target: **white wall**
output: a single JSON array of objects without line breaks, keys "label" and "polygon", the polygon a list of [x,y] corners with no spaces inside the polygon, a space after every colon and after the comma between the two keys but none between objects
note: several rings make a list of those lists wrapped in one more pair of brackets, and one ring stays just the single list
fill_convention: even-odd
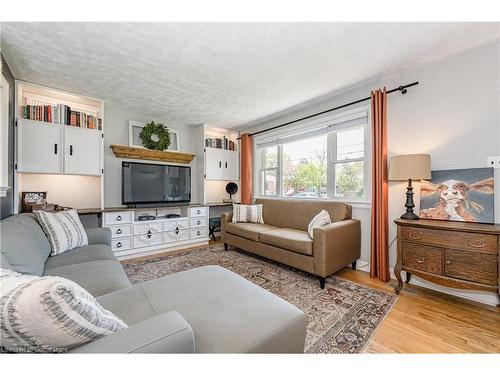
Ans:
[{"label": "white wall", "polygon": [[[419,85],[409,89],[406,95],[396,93],[390,94],[388,101],[388,147],[389,157],[397,154],[424,153],[431,154],[433,170],[446,169],[484,167],[488,156],[500,155],[500,42],[497,41],[441,60],[407,69],[378,79],[370,83],[344,92],[331,95],[304,103],[290,110],[273,115],[261,121],[255,122],[241,132],[252,132],[343,104],[369,95],[371,90],[385,86],[389,89],[419,80]],[[392,220],[400,216],[404,211],[406,183],[391,183],[389,187],[389,203],[390,243],[396,237],[396,227]],[[370,245],[370,220],[369,207],[353,209],[353,216],[362,220],[362,251],[361,260],[369,263]],[[500,171],[495,169],[495,218],[500,224]],[[493,303],[494,296],[471,292],[462,295],[467,297]],[[390,266],[394,267],[396,259],[396,243],[390,246]],[[419,208],[419,183],[414,188],[415,194],[416,212]]]},{"label": "white wall", "polygon": [[[140,162],[140,160],[124,159],[115,157],[110,147],[113,144],[128,145],[128,121],[131,120],[145,123],[150,121],[161,122],[168,127],[174,128],[180,130],[180,151],[188,153],[196,154],[196,144],[192,126],[186,125],[170,124],[161,119],[141,114],[133,113],[123,109],[106,104],[104,116],[104,203],[105,207],[114,207],[121,206],[121,163],[125,160]],[[196,178],[196,158],[191,162],[192,188],[192,202],[198,202]],[[149,162],[154,163],[154,161],[146,161]]]}]

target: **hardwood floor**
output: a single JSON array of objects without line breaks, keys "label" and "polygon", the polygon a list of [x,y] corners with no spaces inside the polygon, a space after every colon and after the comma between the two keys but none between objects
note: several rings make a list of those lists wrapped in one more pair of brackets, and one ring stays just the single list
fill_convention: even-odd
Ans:
[{"label": "hardwood floor", "polygon": [[[364,353],[500,353],[500,308],[491,307],[415,286],[409,286],[405,284],[405,288],[401,293],[396,303],[384,321],[380,326],[365,349]],[[369,287],[392,292],[396,282],[392,281],[387,284],[369,277],[368,273],[345,268],[335,275]]]}]

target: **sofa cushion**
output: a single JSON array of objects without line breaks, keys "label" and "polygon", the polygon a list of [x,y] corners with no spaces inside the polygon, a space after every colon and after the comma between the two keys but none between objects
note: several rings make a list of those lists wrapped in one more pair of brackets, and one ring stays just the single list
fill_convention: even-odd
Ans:
[{"label": "sofa cushion", "polygon": [[24,213],[11,216],[6,220],[9,220],[15,222],[21,225],[28,230],[45,258],[49,257],[51,251],[49,242],[42,228],[38,222],[33,214],[29,213]]},{"label": "sofa cushion", "polygon": [[15,220],[3,220],[0,224],[0,246],[2,255],[5,257],[14,270],[21,273],[39,276],[43,275],[44,265],[48,255],[43,253],[30,232],[25,227],[21,225]]},{"label": "sofa cushion", "polygon": [[302,352],[304,347],[306,319],[303,312],[289,303],[228,270],[218,266],[205,266],[139,284],[130,288],[97,298],[103,307],[112,311],[130,325],[169,311],[178,311],[186,320],[192,328],[195,336],[195,351],[200,353],[277,352]]},{"label": "sofa cushion", "polygon": [[98,296],[112,292],[120,289],[129,287],[131,285],[120,263],[116,260],[99,260],[51,268],[45,270],[44,275],[63,277],[74,281],[94,296]]},{"label": "sofa cushion", "polygon": [[8,261],[6,257],[2,254],[1,253],[0,267],[1,269],[10,270],[14,271],[14,269],[10,263]]},{"label": "sofa cushion", "polygon": [[45,269],[47,269],[92,261],[107,260],[114,260],[116,259],[110,247],[106,245],[98,244],[94,244],[67,251],[59,255],[53,257],[49,257],[45,263]]},{"label": "sofa cushion", "polygon": [[251,240],[255,241],[259,241],[260,235],[262,233],[277,229],[276,227],[265,224],[251,223],[226,223],[225,228],[226,232]]},{"label": "sofa cushion", "polygon": [[302,254],[307,255],[313,255],[313,240],[309,236],[307,232],[293,229],[277,229],[269,232],[262,233],[260,237],[260,242]]}]

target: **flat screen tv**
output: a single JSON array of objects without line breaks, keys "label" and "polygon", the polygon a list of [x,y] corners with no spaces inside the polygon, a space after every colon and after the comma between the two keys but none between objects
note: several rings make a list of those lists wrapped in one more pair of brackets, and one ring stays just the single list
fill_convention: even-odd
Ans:
[{"label": "flat screen tv", "polygon": [[122,204],[129,205],[143,204],[184,203],[191,201],[191,167],[129,162],[122,162]]}]

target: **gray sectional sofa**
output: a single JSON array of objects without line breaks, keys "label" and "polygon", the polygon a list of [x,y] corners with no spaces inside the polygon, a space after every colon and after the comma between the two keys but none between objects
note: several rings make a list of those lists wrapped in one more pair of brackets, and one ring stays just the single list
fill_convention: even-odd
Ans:
[{"label": "gray sectional sofa", "polygon": [[89,245],[50,258],[50,244],[32,214],[18,214],[10,217],[0,222],[1,267],[33,275],[52,275],[67,278],[79,284],[95,297],[103,307],[111,311],[127,323],[129,328],[74,349],[73,353],[253,353],[303,353],[306,330],[306,319],[303,312],[287,302],[226,269],[216,266],[208,266],[182,272],[133,286],[130,283],[121,265],[114,256],[110,247],[111,235],[108,228],[88,229]]}]

